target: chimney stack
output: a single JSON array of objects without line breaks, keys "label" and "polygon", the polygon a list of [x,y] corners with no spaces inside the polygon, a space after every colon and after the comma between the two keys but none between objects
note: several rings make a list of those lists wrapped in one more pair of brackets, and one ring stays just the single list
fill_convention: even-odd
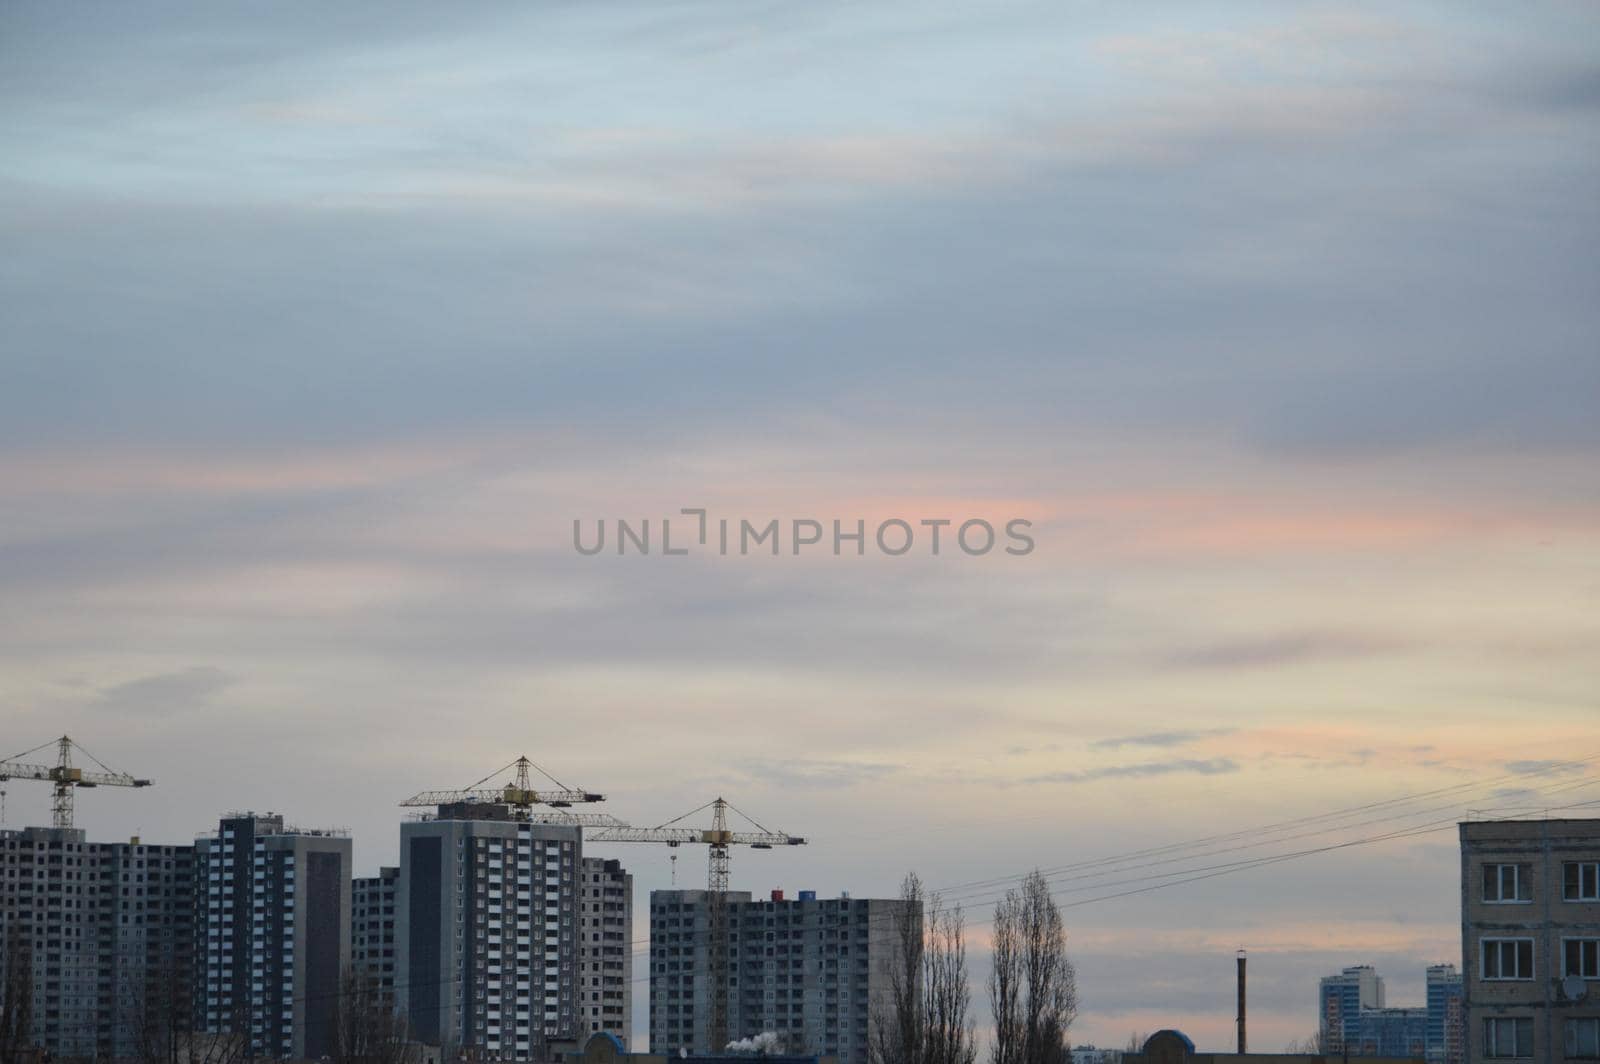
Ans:
[{"label": "chimney stack", "polygon": [[1237,1053],[1242,1055],[1247,1053],[1247,1032],[1246,969],[1247,959],[1245,949],[1240,949],[1237,954]]}]

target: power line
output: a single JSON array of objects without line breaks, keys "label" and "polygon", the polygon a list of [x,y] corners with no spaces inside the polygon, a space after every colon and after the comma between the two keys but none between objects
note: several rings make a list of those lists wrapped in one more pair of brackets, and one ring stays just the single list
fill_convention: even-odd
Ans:
[{"label": "power line", "polygon": [[[1140,867],[1154,867],[1268,845],[1400,819],[1406,819],[1461,807],[1458,801],[1406,812],[1245,845],[1199,852],[1119,869],[1115,867],[1143,855],[1175,851],[1199,846],[1209,841],[1236,839],[1256,835],[1257,829],[1223,833],[1196,840],[1081,861],[1040,870],[1048,881],[1070,881],[1094,878]],[[1441,793],[1481,790],[1513,778],[1526,779],[1557,773],[1600,759],[1600,754],[1585,758],[1546,766],[1535,772],[1524,772],[1362,805],[1339,811],[1282,821],[1259,830],[1284,829],[1299,824],[1308,824],[1339,816],[1391,806]],[[998,898],[1008,886],[1020,882],[1022,876],[1005,876],[959,884],[940,891],[945,897],[960,901],[978,901]],[[1591,785],[1595,780],[1587,779],[1547,789],[1545,793],[1555,794],[1574,787]],[[1070,876],[1063,873],[1095,868],[1107,870]],[[1001,888],[965,892],[966,888],[991,885]],[[649,939],[634,939],[634,946],[648,945]]]},{"label": "power line", "polygon": [[[1043,869],[1047,875],[1121,859],[1129,860],[1242,838],[1268,835],[1308,824],[1341,818],[1451,793],[1470,792],[1513,780],[1530,778],[1577,769],[1600,759],[1600,751],[1577,759],[1554,763],[1529,771],[1513,772],[1482,780],[1477,780],[1348,807],[1319,814],[1288,819],[1256,827],[1208,836],[1193,840],[1132,851],[1117,858],[1103,858]],[[999,877],[957,884],[952,890],[1010,881],[1011,877]]]}]

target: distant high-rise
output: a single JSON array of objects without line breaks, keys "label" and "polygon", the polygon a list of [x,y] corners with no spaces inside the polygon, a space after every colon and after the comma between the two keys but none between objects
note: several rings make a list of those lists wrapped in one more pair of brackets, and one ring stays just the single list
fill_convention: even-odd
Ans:
[{"label": "distant high-rise", "polygon": [[34,828],[0,833],[0,980],[7,964],[24,964],[29,970],[20,983],[31,986],[32,1041],[57,1058],[134,1057],[140,1041],[174,1018],[187,1025],[194,964],[193,847],[143,844],[136,839],[123,843],[89,843],[82,829]]},{"label": "distant high-rise", "polygon": [[1428,967],[1426,974],[1426,996],[1427,1030],[1426,1057],[1430,1064],[1461,1064],[1465,1060],[1463,995],[1464,991],[1462,975],[1455,966],[1446,964]]},{"label": "distant high-rise", "polygon": [[399,867],[382,867],[376,877],[359,877],[352,880],[352,922],[351,969],[357,975],[370,979],[381,1000],[392,1005],[395,1000],[396,970],[395,934],[399,875]]},{"label": "distant high-rise", "polygon": [[509,1060],[541,1059],[545,1044],[578,1034],[578,1005],[581,830],[576,826],[534,823],[512,818],[503,805],[457,803],[440,807],[436,818],[402,824],[400,879],[397,895],[396,946],[399,999],[418,1040]]},{"label": "distant high-rise", "polygon": [[1351,1057],[1423,1057],[1432,1064],[1461,1064],[1461,977],[1453,965],[1435,965],[1426,970],[1426,1004],[1422,1007],[1390,1007],[1385,1004],[1386,983],[1371,966],[1351,967],[1322,980],[1319,993],[1324,1047],[1331,1053],[1347,1053]]},{"label": "distant high-rise", "polygon": [[1362,1010],[1383,1008],[1385,1001],[1384,982],[1372,966],[1352,966],[1335,975],[1321,979],[1319,994],[1319,1008],[1324,1047],[1331,1052],[1339,1052],[1348,1044],[1354,1052],[1358,1044],[1358,1027]]},{"label": "distant high-rise", "polygon": [[[871,1005],[887,992],[887,971],[901,900],[839,898],[820,900],[808,890],[791,901],[775,890],[769,900],[754,901],[745,891],[726,894],[729,922],[728,1032],[731,1039],[749,1038],[768,1031],[778,1034],[788,1052],[836,1055],[841,1064],[867,1064]],[[703,890],[652,891],[650,905],[650,1034],[653,1053],[702,1053],[724,1049],[708,1045],[710,1012],[709,893]]]},{"label": "distant high-rise", "polygon": [[1468,822],[1460,824],[1462,928],[1467,1060],[1525,1059],[1551,1062],[1600,1059],[1600,818]]},{"label": "distant high-rise", "polygon": [[632,998],[632,905],[633,879],[617,860],[584,857],[582,863],[582,891],[580,937],[579,1033],[585,1036],[604,1031],[615,1035],[626,1047],[630,1041]]},{"label": "distant high-rise", "polygon": [[286,827],[280,815],[247,813],[225,816],[214,836],[195,841],[202,969],[195,996],[196,1029],[216,1034],[234,1034],[248,1039],[252,1053],[280,1059],[320,1058],[332,1052],[332,1024],[350,952],[351,840],[340,831]]},{"label": "distant high-rise", "polygon": [[1426,1057],[1428,1014],[1426,1008],[1408,1007],[1386,1007],[1361,1011],[1354,1026],[1354,1034],[1345,1047],[1351,1057]]}]

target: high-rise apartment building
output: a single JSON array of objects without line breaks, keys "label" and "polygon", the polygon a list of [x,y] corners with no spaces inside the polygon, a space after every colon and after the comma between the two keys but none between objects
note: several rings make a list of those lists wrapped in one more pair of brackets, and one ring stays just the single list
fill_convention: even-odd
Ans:
[{"label": "high-rise apartment building", "polygon": [[1322,978],[1319,989],[1319,1007],[1323,1044],[1329,1052],[1341,1052],[1347,1044],[1354,1048],[1358,1043],[1360,1017],[1363,1011],[1382,1008],[1385,1003],[1385,984],[1372,966],[1349,966],[1338,974]]},{"label": "high-rise apartment building", "polygon": [[542,1059],[544,1045],[578,1035],[578,996],[582,847],[579,827],[514,819],[503,805],[457,803],[440,807],[436,817],[402,824],[400,880],[397,895],[396,945],[399,999],[416,1037],[425,1043],[511,1060]]},{"label": "high-rise apartment building", "polygon": [[1319,991],[1323,1043],[1329,1052],[1346,1053],[1353,1057],[1421,1057],[1433,1064],[1462,1064],[1461,976],[1453,965],[1436,965],[1427,969],[1425,1006],[1419,1007],[1391,1007],[1386,1004],[1386,983],[1371,966],[1354,966],[1321,980]]},{"label": "high-rise apartment building", "polygon": [[630,1040],[632,1004],[632,907],[633,879],[617,860],[584,857],[582,863],[582,892],[580,926],[579,1034],[584,1037],[601,1032],[614,1034],[626,1047]]},{"label": "high-rise apartment building", "polygon": [[1464,985],[1462,975],[1455,965],[1431,965],[1425,973],[1427,1025],[1426,1058],[1430,1064],[1463,1064],[1465,1057],[1465,1022],[1463,1006]]},{"label": "high-rise apartment building", "polygon": [[[866,1064],[871,1008],[887,991],[888,968],[901,901],[841,898],[821,900],[807,890],[791,901],[775,890],[769,899],[757,901],[742,891],[725,895],[728,912],[727,1018],[729,1039],[749,1038],[765,1032],[776,1032],[788,1052],[836,1055],[841,1064]],[[711,1002],[710,897],[705,890],[670,890],[651,892],[650,1029],[652,1051],[702,1053],[725,1048],[708,1046]]]},{"label": "high-rise apartment building", "polygon": [[55,1057],[109,1058],[134,1056],[141,1040],[153,1037],[172,1015],[187,1021],[194,956],[192,846],[143,845],[138,838],[125,843],[89,843],[82,829],[28,828],[0,833],[0,979],[12,964],[27,970],[15,985],[31,986],[31,1039]]},{"label": "high-rise apartment building", "polygon": [[1600,819],[1551,819],[1472,822],[1460,824],[1462,913],[1467,1059],[1474,1063],[1507,1060],[1553,1062],[1600,1059]]},{"label": "high-rise apartment building", "polygon": [[248,1040],[251,1053],[281,1059],[318,1058],[331,1053],[334,1018],[351,940],[351,840],[337,830],[286,827],[280,815],[244,813],[223,818],[215,835],[195,841],[200,955],[195,996],[195,1028],[213,1034],[232,1034]]},{"label": "high-rise apartment building", "polygon": [[382,867],[376,877],[356,877],[352,882],[352,921],[351,966],[353,973],[371,980],[380,1001],[393,1005],[395,998],[397,963],[395,946],[398,890],[400,873],[398,867]]}]

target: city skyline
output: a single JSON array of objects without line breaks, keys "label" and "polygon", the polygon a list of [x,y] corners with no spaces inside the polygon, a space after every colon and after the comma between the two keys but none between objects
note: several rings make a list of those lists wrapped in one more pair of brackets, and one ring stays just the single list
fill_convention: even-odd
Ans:
[{"label": "city skyline", "polygon": [[[1329,810],[1273,825],[1259,825],[1256,830],[1225,832],[1199,840],[1171,841],[1163,847],[1117,855],[1103,855],[1101,861],[1112,862],[1105,871],[1092,871],[1098,861],[1088,861],[1051,871],[1069,913],[1086,901],[1073,899],[1072,894],[1086,890],[1101,897],[1089,897],[1086,903],[1122,897],[1124,893],[1119,887],[1130,882],[1136,884],[1127,893],[1137,895],[1183,886],[1191,881],[1212,879],[1216,868],[1224,868],[1223,876],[1239,870],[1248,875],[1252,868],[1234,869],[1229,862],[1217,866],[1215,854],[1234,854],[1266,847],[1266,852],[1248,855],[1263,866],[1312,856],[1322,849],[1342,850],[1380,845],[1392,834],[1405,838],[1457,830],[1454,821],[1444,826],[1429,818],[1439,811],[1441,799],[1447,808],[1461,799],[1461,795],[1474,793],[1469,785],[1457,785],[1440,792],[1393,796],[1383,801],[1341,810]],[[948,903],[963,906],[968,915],[968,932],[980,957],[985,947],[988,920],[982,903],[1016,886],[1025,872],[1018,872],[989,880],[970,882],[950,891],[935,885]],[[402,842],[409,831],[427,831],[436,820],[445,831],[477,830],[495,832],[515,840],[517,836],[517,821],[504,819],[505,811],[486,822],[477,819],[485,813],[469,813],[469,805],[446,805],[418,820],[417,814],[408,814],[396,824]],[[287,830],[287,839],[303,838],[322,839],[350,850],[354,842],[348,829],[287,827],[281,812],[233,810],[221,816],[224,831],[237,823],[263,822]],[[636,933],[631,942],[634,973],[623,983],[634,1000],[630,1034],[646,1034],[650,1027],[645,996],[631,991],[651,983],[647,967],[653,938]],[[1429,999],[1409,1000],[1415,995],[1403,994],[1399,1000],[1387,1000],[1385,992],[1386,983],[1365,958],[1356,966],[1342,965],[1345,975],[1366,969],[1373,978],[1372,996],[1362,992],[1361,1007],[1392,1011],[1425,1010]],[[351,925],[351,934],[346,936],[352,964],[362,968],[360,951],[364,945],[380,944],[391,948],[405,938],[391,931],[369,941],[358,925]],[[1562,769],[1566,767],[1582,767],[1582,763],[1524,769],[1515,776],[1524,777],[1531,774],[1554,775],[1556,782],[1552,790],[1557,795],[1582,789],[1582,779],[1575,786]],[[1427,992],[1430,996],[1434,972],[1441,966],[1454,970],[1461,962],[1458,939],[1455,952],[1424,961]],[[1267,976],[1266,993],[1253,992],[1253,999],[1263,998],[1270,1003],[1296,988],[1282,982],[1270,968],[1257,974]],[[617,872],[625,872],[631,886],[634,877],[615,859],[585,855],[583,872],[599,871],[601,865],[618,865]],[[797,897],[828,900],[851,896],[849,891],[828,892],[802,886],[793,892]],[[194,848],[215,847],[224,832],[212,827],[194,835]],[[135,837],[131,842],[151,848],[152,852],[177,845],[186,849],[188,844],[165,840]],[[663,892],[660,888],[649,890],[648,897],[673,896],[684,890],[694,893],[702,888],[679,881],[676,886]],[[975,999],[982,1009],[982,967],[969,971]],[[346,867],[355,886],[377,882],[364,877],[361,865],[349,862]],[[559,809],[541,811],[534,809],[534,831],[549,831],[539,826],[541,818],[558,818],[565,814]],[[407,980],[398,970],[389,978],[405,1003]],[[1219,1003],[1232,987],[1224,977],[1214,980]],[[1570,807],[1581,809],[1594,806],[1592,801],[1563,806],[1554,804],[1561,799],[1552,796],[1551,812]],[[1218,1018],[1206,1015],[1190,1026],[1202,1032]],[[1312,1032],[1327,1019],[1308,1009],[1305,1017],[1312,1022]],[[1330,979],[1323,973],[1317,999],[1322,1000]],[[1076,1044],[1096,1044],[1094,1038],[1080,1034],[1073,1039]],[[1220,971],[1230,956],[1212,957],[1213,966]],[[734,886],[740,898],[748,899],[752,891],[742,889],[737,879]],[[1138,872],[1153,865],[1171,868],[1171,872]],[[1104,1047],[1123,1044],[1119,1039],[1103,1039],[1097,1044]],[[1321,840],[1323,847],[1297,841],[1310,836]],[[585,849],[591,846],[606,850],[607,842],[585,842]],[[1367,956],[1336,949],[1331,956]],[[687,873],[692,880],[699,862],[689,862]],[[398,869],[387,867],[376,870],[383,875],[396,873]],[[360,896],[347,900],[347,905],[360,906]],[[557,834],[575,829],[553,825]],[[1089,879],[1087,886],[1074,886],[1073,881]],[[1270,946],[1266,952],[1267,967],[1272,964]],[[774,887],[774,896],[790,888]],[[679,876],[674,855],[672,875]],[[1353,1009],[1357,1000],[1353,997],[1346,1004]],[[419,984],[425,987],[435,985],[426,979]],[[1381,831],[1372,827],[1373,823],[1386,825]],[[395,893],[395,880],[390,883],[391,896]],[[398,892],[404,909],[404,890]],[[502,777],[513,765],[496,774]],[[801,882],[812,882],[802,874]],[[1194,930],[1203,933],[1208,929],[1201,927]],[[381,974],[380,969],[370,969],[375,974]],[[1080,871],[1086,865],[1091,871]],[[1215,1042],[1220,1047],[1225,1039]]]},{"label": "city skyline", "polygon": [[[1576,4],[1217,4],[927,6],[639,4],[448,9],[399,1],[265,11],[217,3],[85,9],[21,0],[0,9],[0,488],[0,725],[11,753],[67,732],[153,788],[82,794],[76,816],[91,838],[182,841],[239,808],[350,829],[357,876],[399,864],[401,800],[424,789],[463,786],[523,751],[630,823],[654,825],[721,795],[809,846],[733,857],[733,886],[891,898],[906,871],[947,889],[1432,792],[1440,821],[1593,801],[1600,628],[1594,561],[1600,551],[1600,273],[1599,12]],[[1072,1040],[1120,1047],[1130,1032],[1177,1025],[1206,1047],[1231,1045],[1233,951],[1250,949],[1254,1043],[1272,1048],[1313,1033],[1308,1004],[1320,976],[1363,962],[1414,988],[1430,963],[1459,962],[1459,853],[1443,828],[1065,909],[1083,1003]],[[687,508],[754,520],[1029,520],[1029,554],[583,556],[573,549],[573,521],[658,520]],[[635,894],[704,883],[699,855],[595,847],[635,875]],[[5,826],[49,823],[47,787],[6,783]],[[967,887],[980,988],[992,897]],[[1128,888],[1083,888],[1160,869],[1059,884],[1072,902]],[[1412,821],[1280,843],[1285,852]]]}]

